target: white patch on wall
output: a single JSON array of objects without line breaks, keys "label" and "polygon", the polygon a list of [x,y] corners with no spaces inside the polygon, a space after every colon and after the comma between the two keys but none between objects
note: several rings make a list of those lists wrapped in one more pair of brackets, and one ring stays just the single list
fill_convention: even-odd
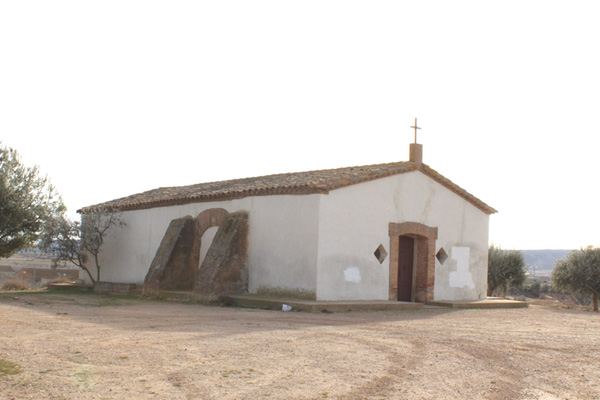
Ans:
[{"label": "white patch on wall", "polygon": [[362,282],[361,281],[361,276],[359,268],[355,267],[351,267],[344,270],[344,277],[347,282],[358,283]]},{"label": "white patch on wall", "polygon": [[472,289],[474,288],[474,284],[470,270],[469,261],[470,251],[470,247],[452,247],[451,254],[451,258],[456,261],[456,271],[450,272],[449,277],[449,286],[452,287],[459,288],[467,286]]}]

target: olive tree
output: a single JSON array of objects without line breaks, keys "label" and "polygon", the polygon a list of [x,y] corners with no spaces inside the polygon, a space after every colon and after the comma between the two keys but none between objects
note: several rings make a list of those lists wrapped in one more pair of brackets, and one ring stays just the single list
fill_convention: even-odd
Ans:
[{"label": "olive tree", "polygon": [[598,299],[600,295],[600,248],[596,248],[589,246],[583,249],[576,250],[568,254],[565,258],[557,260],[552,272],[552,281],[554,286],[561,291],[566,291],[575,292],[583,296],[592,297],[593,310],[597,312],[599,311]]},{"label": "olive tree", "polygon": [[[99,256],[107,234],[111,229],[125,227],[121,213],[105,208],[96,208],[93,213],[82,214],[81,222],[71,220],[63,214],[49,220],[45,226],[43,240],[43,248],[54,255],[53,265],[57,266],[69,263],[75,265],[85,271],[93,283],[101,280],[101,268]],[[93,259],[96,270],[96,276],[94,277],[89,267],[89,258]]]},{"label": "olive tree", "polygon": [[46,177],[40,175],[38,167],[28,167],[23,164],[17,152],[10,148],[0,145],[0,257],[8,257],[21,250],[33,245],[38,239],[45,221],[59,214],[65,210],[62,200]]},{"label": "olive tree", "polygon": [[505,294],[510,287],[518,287],[522,286],[526,279],[526,265],[522,253],[517,250],[504,250],[493,245],[488,249],[488,288],[487,295],[491,297],[496,290],[501,291]]}]

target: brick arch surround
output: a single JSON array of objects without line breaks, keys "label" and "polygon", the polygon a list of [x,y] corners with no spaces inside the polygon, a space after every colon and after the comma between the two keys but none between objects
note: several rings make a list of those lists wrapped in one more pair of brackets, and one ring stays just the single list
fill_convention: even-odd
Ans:
[{"label": "brick arch surround", "polygon": [[[196,217],[195,234],[199,242],[201,239],[206,230],[214,226],[220,226],[225,218],[229,213],[228,211],[222,208],[212,208],[206,210],[202,212]],[[200,248],[200,242],[198,246]]]},{"label": "brick arch surround", "polygon": [[[196,270],[202,266],[199,264],[200,258],[200,254],[202,246],[202,237],[209,228],[221,225],[224,219],[229,215],[228,211],[222,208],[212,208],[204,211],[197,215],[194,234],[196,250],[198,259],[198,265],[194,266]],[[208,242],[208,246],[212,245]],[[194,278],[195,276],[195,271],[194,272]]]},{"label": "brick arch surround", "polygon": [[405,222],[403,223],[389,223],[390,246],[389,273],[389,299],[393,301],[398,301],[398,274],[399,252],[399,240],[400,236],[408,236],[415,239],[415,252],[413,268],[412,301],[419,302],[433,301],[435,273],[435,252],[438,229],[437,227],[429,227],[420,223],[414,222]]},{"label": "brick arch surround", "polygon": [[159,290],[193,290],[198,273],[201,243],[202,236],[210,227],[221,226],[226,217],[230,215],[227,210],[220,208],[212,208],[202,212],[195,218],[188,216],[172,220],[162,240],[156,255],[149,269],[144,282],[143,294],[149,296],[158,295]]}]

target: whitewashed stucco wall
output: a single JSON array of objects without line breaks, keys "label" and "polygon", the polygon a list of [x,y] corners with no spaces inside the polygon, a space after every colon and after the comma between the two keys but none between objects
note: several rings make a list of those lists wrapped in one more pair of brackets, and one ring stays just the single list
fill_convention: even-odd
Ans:
[{"label": "whitewashed stucco wall", "polygon": [[[276,196],[261,196],[221,202],[200,203],[123,212],[123,217],[126,224],[125,228],[113,230],[108,236],[100,257],[101,277],[102,281],[134,283],[142,284],[162,239],[171,220],[189,215],[195,217],[203,211],[212,208],[223,208],[230,212],[241,211],[249,211],[249,290],[252,294],[261,286],[288,289],[298,289],[315,292],[316,288],[316,274],[318,213],[319,195],[292,196],[287,194]],[[204,247],[209,243],[202,243],[201,253],[204,253]],[[214,232],[210,233],[204,239],[214,237]]]},{"label": "whitewashed stucco wall", "polygon": [[488,216],[459,196],[420,172],[416,171],[334,190],[321,198],[320,204],[318,265],[317,270],[317,300],[343,300],[358,299],[387,300],[389,296],[389,257],[380,265],[373,253],[380,244],[390,253],[389,223],[416,222],[432,227],[438,227],[438,239],[436,243],[436,253],[442,246],[450,257],[442,265],[436,260],[434,295],[435,300],[458,300],[477,299],[485,297],[487,286]]},{"label": "whitewashed stucco wall", "polygon": [[[249,212],[249,291],[254,294],[261,287],[315,292],[318,300],[387,300],[389,296],[389,255],[381,265],[373,254],[379,243],[390,253],[389,223],[416,222],[438,229],[436,252],[443,246],[449,257],[443,265],[436,260],[434,295],[435,300],[455,300],[484,298],[487,286],[488,215],[422,173],[415,171],[330,191],[330,194],[260,196],[228,201],[201,203],[124,212],[125,227],[108,236],[101,255],[102,281],[142,283],[170,221],[188,215],[195,216],[210,208],[223,208],[231,212],[244,210]],[[214,231],[205,235],[204,239],[214,238]],[[209,244],[203,243],[202,254]]]}]

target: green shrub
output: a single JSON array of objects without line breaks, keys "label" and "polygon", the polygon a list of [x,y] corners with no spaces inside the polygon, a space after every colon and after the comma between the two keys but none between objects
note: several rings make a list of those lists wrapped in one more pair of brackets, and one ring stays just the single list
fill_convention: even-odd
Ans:
[{"label": "green shrub", "polygon": [[522,253],[517,250],[504,250],[493,245],[489,247],[488,256],[488,291],[487,295],[490,296],[500,292],[505,294],[511,288],[520,288],[526,280],[526,267]]}]

